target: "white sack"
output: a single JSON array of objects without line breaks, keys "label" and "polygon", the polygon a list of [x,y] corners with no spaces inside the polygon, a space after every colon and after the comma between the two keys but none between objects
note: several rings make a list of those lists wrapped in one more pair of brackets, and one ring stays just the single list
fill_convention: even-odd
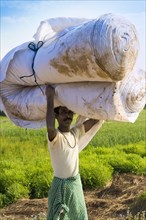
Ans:
[{"label": "white sack", "polygon": [[95,19],[73,27],[71,27],[60,32],[53,38],[45,43],[43,47],[39,49],[36,58],[34,67],[38,77],[41,72],[41,79],[46,80],[52,83],[84,81],[117,81],[123,79],[125,75],[132,71],[134,65],[136,60],[139,46],[135,27],[129,22],[123,18],[110,14],[102,15],[99,19]]},{"label": "white sack", "polygon": [[[18,84],[17,79],[17,78],[15,80],[15,75],[18,76],[17,75],[19,76],[23,70],[22,66],[20,69],[21,64],[22,65],[23,65],[23,61],[17,68],[17,64],[14,66],[16,67],[15,70],[11,69],[10,65],[12,61],[13,64],[14,62],[14,58],[15,60],[16,54],[17,54],[24,50],[25,51],[28,46],[28,44],[31,42],[27,42],[13,49],[7,53],[5,57],[4,57],[0,63],[0,82],[4,81],[6,77],[7,76],[13,74],[14,74],[14,80],[11,79],[10,84],[14,82],[16,84]],[[27,70],[29,62],[31,62],[32,65],[32,61],[34,54],[31,50],[32,57],[26,56],[25,58],[23,56],[23,58],[25,61],[25,65],[23,66],[25,69],[25,73],[29,73],[31,71],[32,73],[32,70],[29,69]],[[23,83],[22,81],[21,79],[21,83]],[[21,78],[19,77],[18,77],[19,79]],[[24,59],[26,58],[26,60]],[[27,58],[28,57],[28,60]],[[13,76],[12,77],[13,79]]]},{"label": "white sack", "polygon": [[70,109],[80,115],[90,118],[109,120],[121,121],[128,122],[135,122],[140,112],[141,112],[145,105],[146,96],[145,89],[146,83],[145,85],[146,73],[142,70],[136,70],[132,72],[121,81],[116,83],[116,82],[111,83],[109,82],[98,82],[92,83],[94,82],[84,83],[76,83],[60,85],[56,87],[56,92],[58,95],[58,100],[65,105]]},{"label": "white sack", "polygon": [[[46,107],[47,109],[46,97],[42,92],[43,91],[45,95],[45,85],[41,87],[42,91],[41,91],[39,87],[34,86],[34,87],[31,86],[25,87],[13,85],[5,87],[4,88],[4,84],[2,84],[0,88],[2,94],[4,94],[0,97],[2,98],[2,103],[4,103],[5,109],[4,111],[7,115],[13,122],[15,124],[21,127],[28,128],[40,128],[45,126],[46,124]],[[54,102],[55,107],[62,105],[59,101],[55,99],[55,104]]]},{"label": "white sack", "polygon": [[75,26],[79,24],[83,24],[85,21],[89,21],[89,19],[81,18],[72,18],[68,17],[68,18],[63,17],[60,17],[56,18],[51,18],[47,20],[41,21],[41,22],[38,28],[36,33],[35,33],[33,37],[34,37],[36,44],[39,41],[41,41],[45,42],[49,39],[54,36],[58,33],[62,31],[67,32],[68,28],[71,27]]},{"label": "white sack", "polygon": [[[55,98],[55,106],[64,105],[77,113],[86,117],[97,118],[104,120],[114,120],[134,122],[144,106],[144,88],[145,76],[144,71],[134,71],[130,72],[134,65],[138,50],[138,42],[136,34],[135,27],[126,20],[111,14],[107,14],[98,19],[93,20],[86,22],[84,20],[79,26],[73,26],[83,21],[73,19],[64,19],[64,30],[62,25],[59,29],[54,19],[52,24],[50,20],[41,23],[35,36],[35,40],[45,40],[44,45],[37,51],[34,64],[34,68],[36,72],[36,79],[42,90],[45,91],[45,83],[53,84],[58,95]],[[27,128],[39,128],[45,126],[46,108],[46,98],[40,89],[36,84],[34,76],[21,78],[23,76],[30,76],[32,73],[32,63],[34,56],[34,52],[27,47],[29,42],[27,42],[9,52],[4,58],[1,63],[1,78],[0,95],[5,111],[8,116],[16,125]],[[120,82],[113,82],[122,79]]]},{"label": "white sack", "polygon": [[[1,67],[0,82],[1,82],[5,79],[8,74],[10,75],[10,84],[14,82],[16,84],[20,84],[20,85],[24,83],[26,85],[30,84],[30,85],[34,84],[35,85],[34,79],[33,77],[28,79],[29,78],[20,79],[21,76],[27,76],[32,74],[32,63],[34,55],[34,52],[28,48],[28,46],[30,42],[26,42],[26,43],[16,47],[6,54],[6,56],[2,59],[1,63]],[[56,35],[58,33],[63,31],[66,32],[68,27],[80,24],[88,20],[89,19],[81,18],[65,18],[62,17],[58,18],[52,18],[41,22],[38,28],[36,33],[34,35],[34,43],[38,44],[38,41],[42,41],[45,42],[49,39]],[[41,83],[40,80],[39,83]]]},{"label": "white sack", "polygon": [[[105,120],[111,120],[127,122],[134,122],[137,118],[139,114],[144,107],[145,103],[145,72],[141,70],[132,72],[122,81],[120,82],[100,82],[70,83],[54,85],[56,94],[55,99],[55,107],[60,106],[58,105],[66,106],[70,109],[76,113],[85,117],[98,119]],[[1,87],[2,93],[3,93],[2,100],[5,105],[5,107],[7,114],[14,123],[19,126],[29,128],[39,128],[45,126],[46,108],[46,97],[41,91],[38,87],[19,87],[13,86],[5,88],[6,87]],[[45,92],[45,85],[40,87]]]},{"label": "white sack", "polygon": [[[133,25],[123,18],[110,14],[101,16],[99,19],[92,20],[75,26],[68,27],[69,23],[73,25],[80,22],[75,19],[66,19],[71,22],[65,22],[64,26],[69,28],[65,29],[60,28],[61,32],[57,32],[53,37],[47,37],[44,32],[48,30],[48,34],[51,36],[53,31],[58,29],[53,26],[51,32],[50,30],[51,22],[48,21],[49,28],[44,27],[44,23],[42,23],[38,29],[38,31],[35,35],[37,39],[47,39],[41,48],[37,52],[34,61],[34,69],[38,84],[53,83],[79,82],[80,81],[117,81],[122,79],[132,70],[136,60],[138,51],[138,43],[137,34],[134,25]],[[10,51],[2,60],[1,81],[5,79],[11,84],[25,85],[28,86],[36,84],[33,76],[20,79],[23,76],[30,76],[32,73],[32,65],[35,52],[28,48],[28,42]],[[62,21],[66,21],[65,17]]]}]

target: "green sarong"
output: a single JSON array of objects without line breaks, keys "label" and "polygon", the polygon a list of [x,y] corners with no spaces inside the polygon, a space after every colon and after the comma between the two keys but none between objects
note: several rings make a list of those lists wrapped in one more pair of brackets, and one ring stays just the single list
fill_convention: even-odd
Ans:
[{"label": "green sarong", "polygon": [[48,215],[47,220],[88,220],[86,207],[82,186],[80,175],[79,174],[74,177],[72,177],[65,179],[61,179],[57,177],[54,177],[51,188],[50,188],[48,196]]}]

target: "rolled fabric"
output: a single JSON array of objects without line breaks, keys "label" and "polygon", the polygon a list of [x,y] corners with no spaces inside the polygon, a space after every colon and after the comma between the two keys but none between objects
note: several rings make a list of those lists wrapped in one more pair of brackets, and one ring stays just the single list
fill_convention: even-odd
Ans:
[{"label": "rolled fabric", "polygon": [[[46,110],[47,106],[45,92],[45,85],[40,88],[35,86],[23,86],[23,87],[19,85],[12,85],[9,87],[5,87],[5,84],[2,84],[0,88],[1,93],[3,94],[1,97],[1,101],[4,107],[3,111],[5,112],[5,113],[15,125],[26,128],[41,128],[45,126],[46,124]],[[55,97],[54,104],[55,107],[62,105]]]},{"label": "rolled fabric", "polygon": [[37,54],[35,61],[34,67],[38,77],[41,72],[41,77],[46,83],[46,80],[52,83],[60,83],[60,78],[64,83],[68,82],[91,81],[118,81],[123,79],[128,73],[132,71],[137,57],[139,46],[136,29],[132,24],[122,17],[117,16],[112,14],[106,14],[97,19],[92,20],[84,23],[77,26],[71,27],[55,36],[54,40],[48,41],[40,49]]},{"label": "rolled fabric", "polygon": [[139,45],[137,37],[137,33],[134,25],[129,22],[125,19],[116,15],[110,14],[106,14],[97,19],[82,22],[73,19],[68,23],[59,29],[59,33],[54,27],[54,25],[50,31],[51,24],[50,22],[48,30],[42,22],[43,27],[39,26],[38,33],[35,34],[36,38],[34,39],[44,39],[44,44],[39,48],[38,46],[39,42],[38,41],[34,47],[38,47],[36,51],[31,50],[28,46],[31,42],[28,42],[15,48],[4,57],[2,61],[1,81],[5,80],[9,81],[9,84],[15,84],[28,86],[36,84],[32,68],[32,63],[35,72],[35,76],[37,80],[37,83],[42,85],[48,83],[60,83],[90,81],[118,81],[123,79],[133,68],[137,57]]},{"label": "rolled fabric", "polygon": [[[76,113],[85,117],[98,119],[103,120],[109,120],[125,122],[135,122],[139,114],[145,106],[145,72],[142,70],[136,70],[132,72],[120,82],[96,82],[70,83],[54,85],[55,89],[55,107],[60,106],[65,106],[67,107]],[[27,128],[39,128],[45,126],[46,116],[46,104],[45,89],[45,85],[41,87],[42,91],[37,87],[19,87],[15,88],[9,87],[9,91],[5,87],[1,87],[1,89],[3,94],[2,99],[8,116],[16,125]],[[42,90],[44,93],[43,95]]]},{"label": "rolled fabric", "polygon": [[107,82],[98,82],[92,83],[94,82],[84,83],[78,83],[59,85],[56,88],[56,92],[58,95],[58,100],[63,104],[76,113],[85,117],[106,120],[110,120],[128,122],[135,122],[139,114],[145,106],[146,94],[146,72],[142,70],[135,70],[119,82],[115,82],[111,83]]},{"label": "rolled fabric", "polygon": [[137,37],[137,33],[135,28],[132,24],[122,17],[119,17],[112,14],[108,14],[101,16],[95,23],[91,41],[94,49],[94,53],[96,61],[96,62],[99,66],[113,81],[117,81],[121,80],[128,74],[132,71],[135,64],[139,48],[139,43]]},{"label": "rolled fabric", "polygon": [[125,118],[128,118],[128,121],[131,122],[135,122],[139,114],[145,106],[146,104],[146,73],[144,70],[140,69],[139,69],[132,72],[127,76],[120,82],[119,83],[119,87],[118,87],[120,95],[120,101],[125,112]]},{"label": "rolled fabric", "polygon": [[[20,45],[8,52],[1,62],[1,67],[0,82],[1,82],[6,79],[6,75],[9,75],[9,79],[10,83],[20,84],[31,85],[36,85],[36,84],[33,77],[28,79],[29,78],[20,79],[21,76],[30,76],[32,73],[32,64],[34,56],[34,52],[28,48],[28,45],[32,42],[28,41],[30,42],[26,42],[21,45]],[[49,42],[54,40],[54,37],[52,40],[52,37],[59,33],[63,31],[66,32],[68,27],[72,27],[72,26],[80,24],[90,19],[80,18],[65,18],[61,17],[59,18],[52,18],[41,22],[38,28],[36,33],[34,35],[34,42],[35,46],[40,41],[45,43],[46,41]],[[40,81],[39,79],[39,83],[42,83],[41,79]]]},{"label": "rolled fabric", "polygon": [[[44,23],[41,23],[35,35],[36,44],[29,42],[24,43],[11,51],[5,56],[1,63],[1,70],[0,99],[3,105],[5,113],[16,125],[27,128],[39,128],[45,126],[46,109],[45,84],[50,84],[54,86],[56,91],[55,106],[64,105],[78,114],[86,117],[95,118],[103,120],[114,120],[134,122],[138,116],[144,105],[144,95],[143,91],[145,78],[144,71],[132,71],[138,52],[138,42],[135,27],[123,18],[112,14],[102,15],[99,19],[86,21],[82,20],[67,19],[65,23],[60,27],[56,25],[55,20],[51,21],[49,20]],[[31,50],[27,45],[31,43],[35,48],[38,47],[36,51]],[[39,44],[43,39],[44,43],[39,48]],[[135,80],[138,86],[134,88]]]},{"label": "rolled fabric", "polygon": [[75,18],[67,17],[59,17],[55,18],[51,18],[47,20],[41,21],[39,27],[38,27],[36,32],[33,37],[34,37],[36,44],[38,41],[42,41],[45,42],[52,37],[53,37],[58,33],[64,31],[64,33],[67,32],[68,28],[81,24],[82,24],[87,21],[91,20],[92,19],[80,18],[73,17]]}]

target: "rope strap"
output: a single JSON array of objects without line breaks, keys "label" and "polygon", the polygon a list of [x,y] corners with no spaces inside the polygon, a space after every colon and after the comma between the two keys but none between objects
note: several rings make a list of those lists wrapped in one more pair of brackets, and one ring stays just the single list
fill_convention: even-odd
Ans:
[{"label": "rope strap", "polygon": [[33,52],[34,50],[34,56],[32,62],[32,72],[34,72],[30,75],[26,76],[21,76],[20,79],[27,77],[29,77],[34,76],[35,82],[38,87],[39,87],[43,94],[44,96],[44,93],[42,89],[38,83],[37,82],[36,76],[34,68],[34,62],[37,52],[43,45],[43,41],[39,41],[36,45],[34,42],[30,42],[28,45],[28,48],[32,50]]}]

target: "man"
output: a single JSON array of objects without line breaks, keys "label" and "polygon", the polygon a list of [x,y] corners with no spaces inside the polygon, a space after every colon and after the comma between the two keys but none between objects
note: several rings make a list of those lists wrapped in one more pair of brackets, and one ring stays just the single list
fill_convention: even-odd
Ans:
[{"label": "man", "polygon": [[[83,192],[81,181],[79,173],[79,158],[78,160],[79,150],[80,146],[78,145],[80,138],[96,124],[100,122],[99,120],[90,119],[86,121],[82,124],[74,127],[70,129],[73,117],[73,112],[67,108],[60,106],[54,109],[54,98],[55,92],[54,88],[49,85],[46,87],[47,107],[46,121],[48,136],[48,142],[54,173],[54,177],[51,188],[49,192],[48,201],[48,215],[47,220],[60,220],[58,219],[67,220],[86,220],[88,219],[86,207]],[[55,128],[55,117],[58,122],[58,129]]]}]

